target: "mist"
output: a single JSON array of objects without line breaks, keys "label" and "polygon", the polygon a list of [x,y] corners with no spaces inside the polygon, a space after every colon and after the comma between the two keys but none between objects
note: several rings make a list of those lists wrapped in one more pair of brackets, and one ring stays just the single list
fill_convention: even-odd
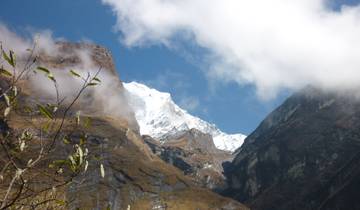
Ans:
[{"label": "mist", "polygon": [[[77,104],[81,112],[89,115],[108,116],[122,120],[126,120],[131,126],[136,124],[133,112],[127,102],[121,82],[116,72],[99,65],[93,60],[92,51],[86,47],[78,48],[72,46],[68,47],[64,50],[61,45],[68,42],[62,38],[53,38],[51,31],[47,30],[30,33],[27,37],[19,35],[12,31],[5,24],[0,24],[0,40],[5,51],[12,50],[15,52],[17,59],[17,71],[23,68],[30,54],[27,49],[32,49],[35,43],[34,54],[38,55],[38,62],[33,66],[33,70],[24,79],[29,89],[30,96],[44,102],[57,103],[56,91],[54,84],[44,73],[36,70],[36,66],[42,66],[49,69],[54,76],[58,87],[59,95],[59,99],[63,101],[63,106],[69,105],[80,90],[84,83],[83,80],[70,74],[70,70],[74,70],[84,78],[95,76],[98,71],[98,77],[101,81],[98,85],[89,87],[84,91]],[[11,69],[9,65],[2,63],[6,68]]]},{"label": "mist", "polygon": [[119,32],[122,43],[130,47],[147,47],[153,45],[163,45],[173,49],[180,43],[175,40],[183,39],[207,50],[209,54],[202,59],[206,67],[204,73],[211,82],[235,82],[240,85],[253,85],[256,89],[257,95],[262,99],[270,99],[276,97],[281,90],[296,90],[307,85],[311,85],[331,90],[359,89],[360,80],[360,6],[341,6],[338,12],[332,9],[330,0],[269,0],[265,1],[259,0],[246,1],[238,0],[175,0],[171,1],[161,0],[102,0],[103,4],[110,6],[117,19],[117,24],[113,27]]}]

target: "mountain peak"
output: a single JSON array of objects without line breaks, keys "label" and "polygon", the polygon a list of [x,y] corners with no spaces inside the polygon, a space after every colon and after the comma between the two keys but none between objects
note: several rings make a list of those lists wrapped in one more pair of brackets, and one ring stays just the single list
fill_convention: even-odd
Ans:
[{"label": "mountain peak", "polygon": [[124,83],[124,85],[129,102],[131,107],[134,109],[135,115],[140,127],[140,133],[143,135],[148,135],[161,141],[167,138],[167,136],[172,135],[180,131],[186,131],[194,128],[206,134],[210,134],[214,141],[215,146],[219,149],[227,151],[233,151],[241,146],[246,136],[242,134],[228,134],[223,132],[214,125],[188,113],[187,111],[179,107],[172,99],[169,93],[162,92],[137,82],[132,82],[128,83]]}]

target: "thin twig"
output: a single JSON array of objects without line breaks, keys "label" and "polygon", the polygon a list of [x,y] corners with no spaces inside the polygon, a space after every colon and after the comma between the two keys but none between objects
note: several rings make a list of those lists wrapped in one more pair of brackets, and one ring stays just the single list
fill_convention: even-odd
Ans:
[{"label": "thin twig", "polygon": [[[70,104],[66,109],[62,117],[60,125],[57,131],[56,132],[54,137],[51,143],[49,149],[48,147],[47,153],[49,153],[53,148],[58,137],[59,136],[62,129],[64,125],[65,120],[68,113],[72,107],[79,98],[83,92],[89,85],[91,81],[90,79],[90,75],[88,73],[88,76],[85,81],[82,87],[76,96]],[[102,68],[101,66],[93,78],[97,77],[99,74]]]}]

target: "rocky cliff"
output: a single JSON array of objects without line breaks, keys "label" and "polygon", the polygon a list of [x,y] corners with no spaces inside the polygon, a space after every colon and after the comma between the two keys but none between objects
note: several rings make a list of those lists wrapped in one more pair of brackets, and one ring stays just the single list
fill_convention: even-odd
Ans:
[{"label": "rocky cliff", "polygon": [[[74,97],[74,92],[82,86],[80,82],[68,76],[70,70],[77,72],[86,78],[88,73],[94,74],[100,70],[99,77],[104,82],[98,87],[87,91],[84,95],[78,102],[78,110],[89,114],[113,116],[125,122],[134,130],[140,130],[133,111],[126,99],[123,84],[117,71],[116,71],[111,53],[105,48],[96,44],[82,43],[58,42],[51,53],[44,50],[40,51],[37,57],[37,64],[48,68],[57,79],[60,97],[66,98],[70,98]],[[51,84],[46,80],[42,80],[38,74],[35,78],[29,78],[30,82],[26,87],[28,95],[32,95],[37,96],[42,95],[42,99],[46,95],[54,96],[54,92]],[[38,84],[43,82],[44,85]]]},{"label": "rocky cliff", "polygon": [[224,193],[249,205],[251,209],[272,210],[305,209],[360,209],[360,202],[358,198],[360,185],[360,101],[354,95],[343,93],[334,93],[309,87],[292,96],[268,116],[260,125],[245,141],[244,145],[236,151],[236,157],[226,172],[230,188]]},{"label": "rocky cliff", "polygon": [[159,141],[155,140],[148,136],[143,138],[155,154],[168,163],[180,169],[185,174],[195,179],[198,186],[205,187],[217,191],[224,188],[226,184],[223,172],[224,172],[222,164],[227,161],[231,161],[233,157],[231,153],[217,149],[210,134],[205,134],[198,130],[194,129],[189,129],[191,130],[179,132],[169,137],[161,143]]},{"label": "rocky cliff", "polygon": [[105,48],[101,46],[94,44],[84,43],[58,42],[56,42],[56,52],[49,54],[44,51],[41,51],[38,57],[38,62],[46,66],[50,69],[61,69],[66,68],[68,69],[80,66],[90,68],[100,68],[106,69],[107,72],[119,78],[119,76],[115,68],[114,62],[110,52]]}]

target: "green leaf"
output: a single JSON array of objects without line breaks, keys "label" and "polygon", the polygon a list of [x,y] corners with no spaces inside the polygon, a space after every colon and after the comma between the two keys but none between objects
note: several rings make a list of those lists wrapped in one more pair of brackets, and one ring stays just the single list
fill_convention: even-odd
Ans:
[{"label": "green leaf", "polygon": [[7,70],[3,68],[0,69],[0,74],[4,75],[5,76],[11,77],[12,75],[12,73],[11,73]]},{"label": "green leaf", "polygon": [[16,57],[13,51],[10,51],[10,59],[13,65],[11,66],[15,67],[16,63]]},{"label": "green leaf", "polygon": [[70,70],[70,74],[76,77],[81,77],[80,74],[79,74],[73,70]]},{"label": "green leaf", "polygon": [[62,200],[57,200],[55,201],[58,205],[65,206],[66,204],[66,202]]},{"label": "green leaf", "polygon": [[37,70],[41,71],[47,74],[50,74],[50,72],[47,68],[39,66],[38,68],[37,66]]},{"label": "green leaf", "polygon": [[10,64],[11,61],[10,58],[4,50],[2,50],[2,54],[4,59]]},{"label": "green leaf", "polygon": [[79,156],[79,165],[82,165],[84,157],[84,155],[83,151],[80,146],[77,148],[77,152]]},{"label": "green leaf", "polygon": [[63,139],[63,143],[66,144],[70,144],[71,142],[69,138],[70,137],[65,136]]},{"label": "green leaf", "polygon": [[39,66],[38,68],[37,66],[37,70],[40,71],[44,72],[47,76],[48,78],[54,82],[56,82],[56,80],[54,76],[47,68]]},{"label": "green leaf", "polygon": [[12,90],[15,97],[16,95],[17,97],[18,91],[18,90],[16,86],[13,86]]},{"label": "green leaf", "polygon": [[76,164],[75,160],[74,160],[73,156],[69,155],[69,157],[68,157],[70,161],[72,166],[75,166]]},{"label": "green leaf", "polygon": [[15,56],[13,52],[14,51],[10,51],[10,56],[6,54],[6,53],[3,49],[2,51],[3,57],[11,66],[15,67]]},{"label": "green leaf", "polygon": [[50,73],[47,75],[48,78],[54,82],[56,82],[56,80],[54,76]]},{"label": "green leaf", "polygon": [[99,84],[100,83],[94,83],[92,82],[87,85],[89,86],[95,86]]},{"label": "green leaf", "polygon": [[21,152],[24,150],[25,146],[25,141],[23,141],[21,142],[19,147]]},{"label": "green leaf", "polygon": [[31,158],[27,163],[27,166],[30,166],[33,161]]},{"label": "green leaf", "polygon": [[85,161],[84,172],[86,172],[87,171],[88,167],[89,164],[87,160]]},{"label": "green leaf", "polygon": [[10,98],[9,97],[5,92],[4,97],[7,107],[8,106],[9,108],[10,104]]},{"label": "green leaf", "polygon": [[101,81],[99,78],[95,77],[92,79],[98,82],[102,82]]},{"label": "green leaf", "polygon": [[39,110],[41,114],[50,119],[54,119],[53,118],[52,114],[48,111],[50,110],[46,110],[48,109],[44,107],[43,106],[39,104],[37,105]]}]

